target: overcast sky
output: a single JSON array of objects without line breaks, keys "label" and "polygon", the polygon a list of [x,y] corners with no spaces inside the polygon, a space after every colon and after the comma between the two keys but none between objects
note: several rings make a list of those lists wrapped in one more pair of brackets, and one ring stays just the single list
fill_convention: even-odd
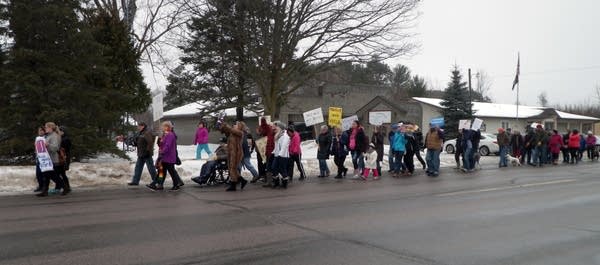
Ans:
[{"label": "overcast sky", "polygon": [[479,69],[485,70],[492,79],[492,87],[490,94],[495,102],[506,103],[516,103],[516,92],[510,91],[516,69],[517,53],[521,54],[521,77],[520,94],[521,104],[537,105],[537,97],[542,91],[546,91],[551,105],[555,104],[595,102],[593,89],[600,81],[600,0],[575,0],[569,1],[549,0],[545,1],[531,0],[423,0],[420,7],[421,13],[416,31],[420,34],[417,38],[421,45],[420,52],[411,58],[394,60],[388,63],[400,62],[409,66],[414,73],[424,76],[434,88],[444,88],[449,80],[450,71],[454,63],[458,64],[466,77],[467,68],[471,68],[473,73],[473,87],[475,82],[474,74]]},{"label": "overcast sky", "polygon": [[[492,88],[489,94],[496,103],[516,103],[516,92],[510,91],[516,69],[517,53],[521,53],[521,104],[537,105],[537,97],[542,91],[546,91],[551,105],[596,102],[594,88],[600,82],[600,0],[573,0],[569,1],[549,0],[422,0],[420,7],[421,16],[418,21],[416,40],[422,45],[418,54],[410,58],[401,58],[388,61],[389,64],[403,63],[409,66],[413,73],[424,77],[434,89],[443,89],[449,80],[450,71],[454,63],[458,64],[466,78],[467,68],[471,68],[473,73],[473,86],[475,86],[475,73],[480,69],[485,71],[492,79]],[[148,68],[144,67],[147,82],[151,88],[163,87],[167,84],[159,74],[152,75]]]}]

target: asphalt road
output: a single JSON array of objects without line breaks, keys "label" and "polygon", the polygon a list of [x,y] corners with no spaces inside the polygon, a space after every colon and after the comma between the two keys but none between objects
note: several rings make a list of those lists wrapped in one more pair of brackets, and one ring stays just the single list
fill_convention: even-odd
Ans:
[{"label": "asphalt road", "polygon": [[485,170],[469,175],[459,174],[447,168],[438,179],[430,179],[422,174],[409,179],[393,179],[385,177],[381,180],[364,182],[309,179],[308,183],[293,182],[288,190],[269,190],[250,185],[244,192],[224,193],[222,188],[198,188],[188,184],[182,191],[157,193],[141,188],[118,188],[99,191],[75,191],[68,197],[37,198],[33,196],[0,197],[0,264],[267,264],[505,264],[552,265],[600,264],[600,180],[597,164],[586,163],[579,166],[548,167],[541,169],[529,167]]}]

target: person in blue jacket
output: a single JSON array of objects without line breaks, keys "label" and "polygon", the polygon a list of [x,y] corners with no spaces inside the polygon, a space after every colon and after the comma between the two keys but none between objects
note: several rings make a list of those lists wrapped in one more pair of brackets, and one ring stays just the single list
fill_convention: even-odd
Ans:
[{"label": "person in blue jacket", "polygon": [[396,178],[400,176],[401,171],[403,167],[403,162],[402,164],[404,154],[406,151],[406,140],[404,132],[404,128],[403,124],[399,124],[398,128],[397,128],[393,137],[391,145],[392,151],[394,155],[394,171],[392,176]]}]

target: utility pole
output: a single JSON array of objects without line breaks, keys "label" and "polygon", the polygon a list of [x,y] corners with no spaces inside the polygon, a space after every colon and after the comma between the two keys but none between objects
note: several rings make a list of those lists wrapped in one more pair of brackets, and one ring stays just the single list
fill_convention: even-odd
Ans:
[{"label": "utility pole", "polygon": [[470,111],[471,115],[473,114],[472,109],[472,92],[471,78],[472,78],[471,74],[471,70],[469,67],[468,72],[468,81],[469,95]]}]

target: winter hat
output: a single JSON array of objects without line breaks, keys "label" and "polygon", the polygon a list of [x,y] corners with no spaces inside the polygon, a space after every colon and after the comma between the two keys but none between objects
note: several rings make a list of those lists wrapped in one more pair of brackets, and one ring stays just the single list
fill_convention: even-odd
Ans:
[{"label": "winter hat", "polygon": [[593,135],[593,132],[592,131],[588,131],[587,135],[588,134],[589,135]]},{"label": "winter hat", "polygon": [[540,124],[537,124],[536,128],[538,129],[542,129],[544,127]]},{"label": "winter hat", "polygon": [[503,133],[505,131],[504,128],[498,128],[498,132],[501,133]]}]

